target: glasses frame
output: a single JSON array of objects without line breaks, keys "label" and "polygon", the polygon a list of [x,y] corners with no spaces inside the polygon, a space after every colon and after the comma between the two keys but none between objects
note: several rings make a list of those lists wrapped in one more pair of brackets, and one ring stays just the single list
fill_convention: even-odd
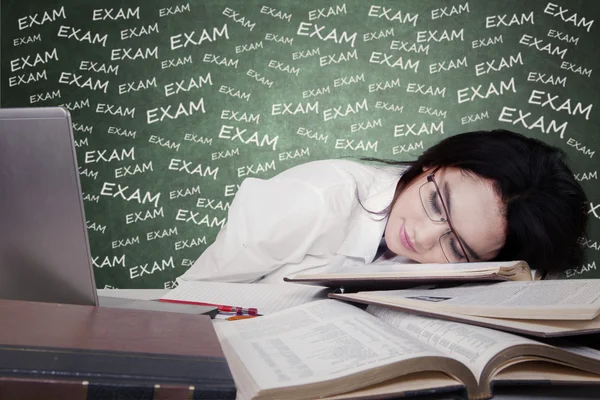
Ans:
[{"label": "glasses frame", "polygon": [[471,262],[468,256],[464,246],[460,237],[456,232],[453,225],[450,220],[448,210],[438,185],[435,179],[435,173],[441,168],[437,166],[427,177],[427,182],[422,185],[420,189],[428,183],[432,182],[433,183],[444,212],[445,217],[443,216],[441,221],[434,220],[430,217],[428,213],[421,194],[421,190],[419,190],[419,195],[422,205],[424,209],[425,213],[432,222],[447,222],[449,227],[449,231],[440,236],[439,240],[440,246],[444,255],[448,262],[451,262],[446,254],[443,250],[442,242],[442,238],[446,235],[453,233],[456,238],[463,253],[467,261],[467,262]]}]

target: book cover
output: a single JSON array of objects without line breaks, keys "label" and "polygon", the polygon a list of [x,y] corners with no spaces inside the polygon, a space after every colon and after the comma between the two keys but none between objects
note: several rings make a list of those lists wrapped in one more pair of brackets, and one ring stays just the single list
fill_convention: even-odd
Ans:
[{"label": "book cover", "polygon": [[235,385],[209,316],[71,305],[0,300],[0,320],[7,321],[0,332],[0,399],[36,398],[77,399],[235,399]]}]

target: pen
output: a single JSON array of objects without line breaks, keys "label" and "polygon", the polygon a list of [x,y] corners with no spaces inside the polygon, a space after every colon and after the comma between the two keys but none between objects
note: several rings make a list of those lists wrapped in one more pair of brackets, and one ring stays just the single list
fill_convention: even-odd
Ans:
[{"label": "pen", "polygon": [[253,307],[247,308],[236,306],[232,306],[215,304],[200,302],[166,299],[161,299],[158,301],[165,302],[169,302],[173,303],[186,304],[216,307],[221,313],[234,313],[237,315],[258,315],[258,309]]},{"label": "pen", "polygon": [[226,319],[228,321],[233,321],[245,319],[254,318],[258,316],[259,315],[242,315],[244,316],[239,315],[237,316],[233,316]]},{"label": "pen", "polygon": [[226,313],[233,313],[237,315],[248,315],[252,316],[258,314],[258,310],[255,308],[247,308],[232,306],[226,306],[220,305],[216,307],[219,309],[219,312]]}]

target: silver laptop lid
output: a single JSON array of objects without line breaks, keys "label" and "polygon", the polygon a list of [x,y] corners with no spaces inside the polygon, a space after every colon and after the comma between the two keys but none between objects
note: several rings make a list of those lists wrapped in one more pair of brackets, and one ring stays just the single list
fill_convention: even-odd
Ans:
[{"label": "silver laptop lid", "polygon": [[67,110],[58,107],[0,109],[0,299],[11,299],[89,305],[97,305],[97,298],[75,151],[70,116]]}]

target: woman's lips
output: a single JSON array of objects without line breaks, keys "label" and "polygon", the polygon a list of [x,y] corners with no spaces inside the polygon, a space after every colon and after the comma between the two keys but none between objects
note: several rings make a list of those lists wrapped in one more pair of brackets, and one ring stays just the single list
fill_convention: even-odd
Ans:
[{"label": "woman's lips", "polygon": [[400,241],[403,246],[409,250],[414,251],[416,251],[406,232],[404,222],[403,224],[400,231]]}]

